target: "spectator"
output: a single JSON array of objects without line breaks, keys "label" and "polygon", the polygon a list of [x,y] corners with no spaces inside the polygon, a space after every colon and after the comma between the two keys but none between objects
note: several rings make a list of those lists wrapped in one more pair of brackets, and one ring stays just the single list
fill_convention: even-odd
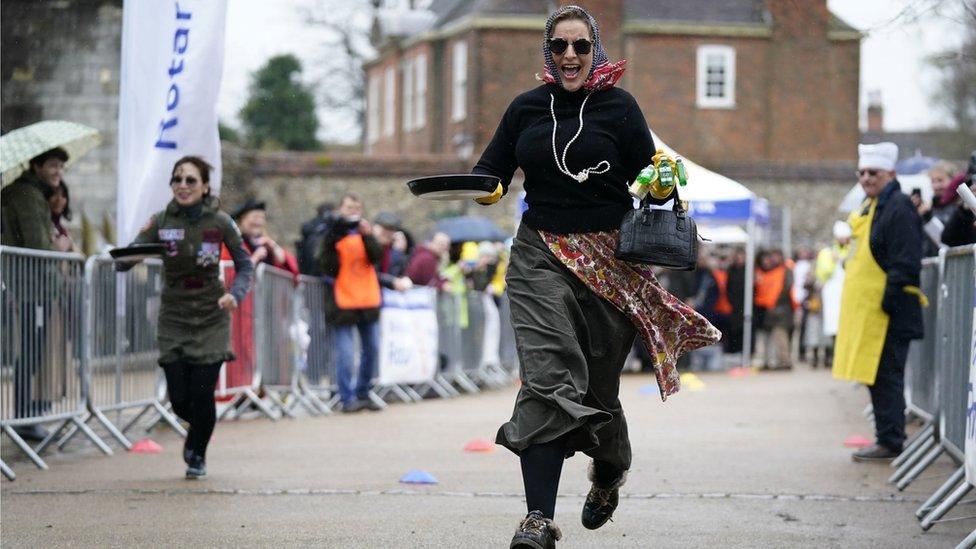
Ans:
[{"label": "spectator", "polygon": [[[266,206],[265,202],[249,199],[231,214],[241,231],[245,249],[249,254],[252,264],[256,266],[261,262],[288,271],[297,277],[299,273],[298,263],[295,257],[274,241],[267,233],[267,227]],[[226,247],[222,251],[222,260],[232,259]]]},{"label": "spectator", "polygon": [[774,250],[763,254],[761,272],[757,274],[757,302],[764,310],[762,329],[767,335],[763,368],[771,370],[787,370],[792,368],[789,332],[793,327],[795,303],[792,293],[793,281],[792,272],[785,263],[782,251]]},{"label": "spectator", "polygon": [[830,247],[822,249],[818,254],[815,269],[815,274],[820,293],[822,309],[821,318],[824,341],[824,362],[826,367],[832,368],[834,344],[834,339],[837,333],[839,323],[841,302],[841,295],[844,284],[844,263],[848,258],[850,251],[851,226],[843,221],[836,221],[832,229],[834,241]]},{"label": "spectator", "polygon": [[[717,312],[716,307],[719,297],[719,287],[713,271],[713,263],[706,247],[702,246],[699,250],[698,265],[694,272],[696,291],[688,300],[688,304],[717,328],[721,329],[724,323]],[[690,353],[692,370],[713,371],[721,369],[721,346],[717,343],[697,349]]]},{"label": "spectator", "polygon": [[322,276],[321,267],[318,256],[321,252],[324,240],[328,234],[335,219],[334,204],[330,202],[324,202],[318,206],[316,216],[301,226],[301,240],[295,244],[298,255],[299,270],[303,274],[314,276]]},{"label": "spectator", "polygon": [[894,169],[899,147],[892,143],[859,146],[858,177],[867,199],[849,217],[854,243],[852,255],[846,261],[840,320],[833,371],[835,377],[869,385],[875,420],[876,444],[853,453],[854,461],[875,461],[890,460],[901,453],[905,437],[904,369],[910,340],[923,337],[921,306],[925,299],[918,288],[921,268],[922,236],[921,219],[908,196],[903,194]]},{"label": "spectator", "polygon": [[[917,208],[919,214],[922,218],[923,224],[929,223],[936,219],[934,232],[938,234],[945,226],[958,206],[955,194],[948,191],[956,169],[948,162],[940,161],[931,168],[928,173],[930,179],[932,191],[932,198],[930,203],[923,203],[918,195],[912,195],[913,203]],[[923,256],[930,257],[938,255],[939,247],[938,243],[929,237],[923,240],[924,245]]]},{"label": "spectator", "polygon": [[746,254],[745,249],[735,247],[728,270],[728,277],[727,292],[732,311],[729,318],[728,331],[725,335],[725,353],[741,353],[743,349],[744,317]]},{"label": "spectator", "polygon": [[[45,152],[29,160],[29,168],[12,183],[0,191],[2,227],[0,231],[0,243],[9,246],[49,251],[56,250],[52,239],[51,210],[48,200],[54,189],[62,183],[64,165],[70,157],[64,149],[56,148]],[[50,404],[34,399],[33,382],[45,361],[45,345],[51,310],[50,297],[39,292],[19,296],[21,331],[19,357],[14,366],[14,418],[24,418],[42,415]],[[14,427],[15,432],[25,440],[42,441],[48,434],[42,427],[35,425]]]},{"label": "spectator", "polygon": [[77,252],[74,242],[66,228],[63,225],[63,220],[71,221],[72,213],[70,206],[70,198],[68,188],[63,179],[58,186],[53,189],[49,199],[49,203],[51,214],[51,218],[54,228],[52,239],[53,245],[57,251],[66,252]]},{"label": "spectator", "polygon": [[440,288],[445,280],[439,276],[440,268],[451,245],[450,239],[447,234],[439,232],[433,234],[429,240],[416,248],[408,263],[405,272],[406,276],[417,286],[434,286]]},{"label": "spectator", "polygon": [[472,288],[476,291],[482,292],[488,289],[495,276],[499,261],[498,252],[492,243],[486,241],[478,244],[477,251],[477,260],[469,275],[472,284]]},{"label": "spectator", "polygon": [[804,361],[807,359],[805,334],[809,315],[805,305],[808,297],[807,276],[813,269],[813,254],[809,247],[800,245],[794,255],[793,268],[793,285],[792,290],[795,301],[799,304],[794,324],[798,324],[798,347],[800,359]]},{"label": "spectator", "polygon": [[[373,221],[372,234],[382,248],[382,253],[378,268],[379,281],[381,286],[399,291],[409,290],[413,284],[410,279],[404,275],[408,259],[405,248],[407,240],[401,229],[400,219],[395,215],[389,212],[380,212]],[[402,241],[400,245],[396,244],[398,234],[402,235]]]},{"label": "spectator", "polygon": [[[377,411],[382,408],[369,397],[372,379],[377,375],[379,335],[378,323],[381,292],[376,266],[382,258],[382,248],[373,235],[371,224],[363,218],[363,205],[359,196],[349,193],[340,200],[337,217],[324,241],[321,256],[323,273],[332,283],[332,291],[325,291],[325,315],[333,330],[337,382],[343,413],[358,412],[364,408]],[[358,332],[361,346],[359,367],[355,369],[354,331]],[[352,382],[353,369],[358,370],[355,387]]]},{"label": "spectator", "polygon": [[[976,243],[976,217],[974,217],[974,210],[972,206],[964,203],[959,206],[948,221],[942,234],[942,243],[948,246],[956,246]],[[968,185],[971,191],[976,192],[976,150],[971,155],[968,168],[960,184]]]}]

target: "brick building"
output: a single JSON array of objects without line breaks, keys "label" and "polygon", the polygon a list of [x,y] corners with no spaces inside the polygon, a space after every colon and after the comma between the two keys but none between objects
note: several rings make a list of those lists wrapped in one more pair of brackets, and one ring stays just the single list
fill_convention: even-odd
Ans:
[{"label": "brick building", "polygon": [[[578,0],[599,20],[602,38],[612,59],[626,58],[630,62],[620,85],[636,96],[650,125],[659,136],[687,156],[713,168],[759,173],[806,166],[818,173],[843,166],[846,174],[854,160],[859,136],[858,115],[860,33],[829,13],[824,0]],[[475,157],[488,141],[510,100],[538,83],[534,75],[542,70],[541,37],[547,15],[558,3],[539,0],[435,0],[430,3],[426,26],[401,25],[384,34],[382,20],[378,26],[380,55],[367,65],[367,124],[365,136],[367,154],[448,154],[463,158]]]}]

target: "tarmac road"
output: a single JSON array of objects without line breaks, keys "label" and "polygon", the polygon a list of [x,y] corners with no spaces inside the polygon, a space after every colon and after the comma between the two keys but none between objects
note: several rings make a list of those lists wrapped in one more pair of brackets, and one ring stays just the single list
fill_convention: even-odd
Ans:
[{"label": "tarmac road", "polygon": [[[126,454],[104,457],[90,449],[50,456],[46,473],[23,461],[13,463],[19,479],[0,484],[0,542],[5,547],[275,546],[354,547],[506,547],[524,509],[517,458],[502,447],[487,453],[464,453],[461,448],[473,438],[492,438],[499,424],[507,419],[514,401],[515,388],[450,400],[394,405],[384,412],[277,421],[248,420],[218,424],[208,459],[209,478],[197,482],[183,480],[179,437],[167,430],[152,435],[166,450],[159,455]],[[792,373],[767,373],[737,379],[721,373],[699,375],[705,386],[699,391],[685,390],[665,403],[639,389],[654,380],[644,375],[625,376],[621,390],[634,448],[634,464],[614,521],[594,532],[579,525],[579,513],[588,484],[585,477],[587,459],[577,454],[564,468],[555,520],[565,535],[558,547],[953,547],[976,526],[974,519],[942,523],[923,534],[913,512],[953,470],[945,457],[903,493],[886,484],[889,466],[852,463],[841,441],[852,433],[871,435],[871,424],[861,416],[868,392],[802,366]],[[432,486],[399,484],[398,479],[412,468],[426,470],[440,481]],[[972,506],[962,506],[949,516],[972,514]]]}]

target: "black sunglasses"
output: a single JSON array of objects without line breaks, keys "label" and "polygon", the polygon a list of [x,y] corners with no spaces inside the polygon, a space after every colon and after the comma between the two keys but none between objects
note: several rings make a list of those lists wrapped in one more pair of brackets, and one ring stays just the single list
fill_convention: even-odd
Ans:
[{"label": "black sunglasses", "polygon": [[861,169],[856,172],[858,176],[862,176],[867,175],[871,177],[872,177],[876,176],[879,172],[879,170],[873,169]]},{"label": "black sunglasses", "polygon": [[196,178],[191,176],[183,177],[173,176],[170,182],[170,186],[177,186],[181,184],[181,183],[185,183],[188,187],[192,187],[196,186],[200,181]]},{"label": "black sunglasses", "polygon": [[[564,38],[551,38],[548,42],[550,50],[553,54],[561,55],[565,53],[570,43]],[[572,44],[574,51],[579,55],[586,55],[590,53],[592,48],[593,43],[589,40],[584,38],[580,38],[573,41]]]}]

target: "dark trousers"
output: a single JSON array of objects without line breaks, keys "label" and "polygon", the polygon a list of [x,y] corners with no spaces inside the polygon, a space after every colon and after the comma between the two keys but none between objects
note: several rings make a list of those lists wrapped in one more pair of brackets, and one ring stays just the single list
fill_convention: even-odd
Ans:
[{"label": "dark trousers", "polygon": [[869,388],[875,421],[876,440],[878,444],[897,451],[902,449],[905,439],[905,421],[904,372],[909,345],[909,339],[893,337],[889,334],[885,340],[875,381]]},{"label": "dark trousers", "polygon": [[214,398],[214,393],[222,363],[204,365],[180,363],[160,364],[164,369],[169,397],[175,413],[190,424],[184,448],[204,458],[216,421],[216,408]]},{"label": "dark trousers", "polygon": [[48,410],[51,403],[36,399],[34,393],[34,380],[43,366],[47,344],[47,328],[50,306],[46,303],[38,301],[29,301],[21,304],[20,309],[21,346],[19,356],[14,367],[14,414],[17,419],[44,415]]}]

